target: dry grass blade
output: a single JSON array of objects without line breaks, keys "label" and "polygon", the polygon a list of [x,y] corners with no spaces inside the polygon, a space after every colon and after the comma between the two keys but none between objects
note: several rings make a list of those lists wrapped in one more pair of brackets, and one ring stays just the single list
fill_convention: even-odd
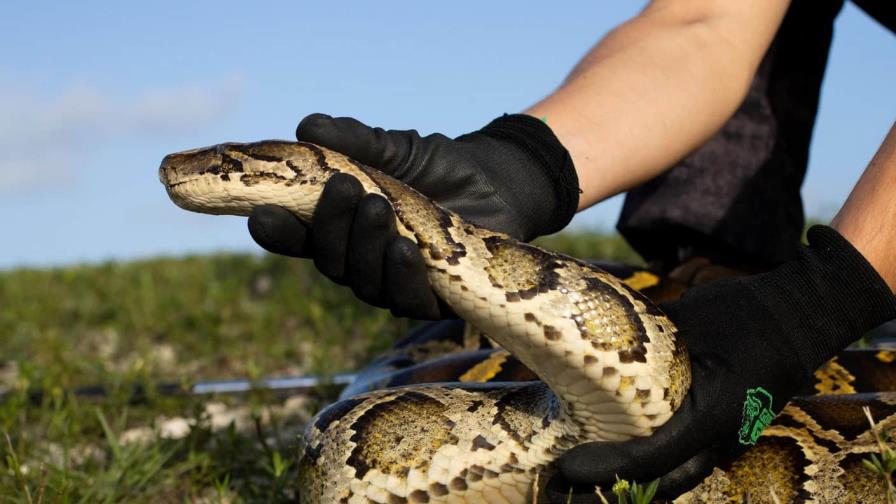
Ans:
[{"label": "dry grass blade", "polygon": [[8,466],[12,469],[15,476],[21,487],[27,502],[30,504],[34,503],[24,472],[16,454],[10,437],[8,433],[4,431],[4,435],[6,443],[6,448],[7,454],[5,458]]},{"label": "dry grass blade", "polygon": [[896,504],[896,488],[894,485],[892,475],[896,467],[896,454],[887,444],[888,434],[881,432],[878,425],[874,420],[869,407],[864,405],[863,411],[870,425],[873,434],[878,445],[879,457],[872,453],[869,460],[867,459],[863,461],[865,467],[877,473],[884,479],[886,486],[886,498],[888,504]]}]

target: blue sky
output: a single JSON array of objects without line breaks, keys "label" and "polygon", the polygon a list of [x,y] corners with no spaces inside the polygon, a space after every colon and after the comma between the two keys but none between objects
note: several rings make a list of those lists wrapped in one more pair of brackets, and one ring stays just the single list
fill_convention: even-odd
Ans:
[{"label": "blue sky", "polygon": [[[245,229],[244,218],[192,215],[171,205],[156,177],[158,163],[167,152],[230,140],[291,138],[298,119],[314,111],[353,116],[372,124],[455,135],[475,129],[501,113],[519,111],[551,91],[585,51],[609,29],[636,13],[643,1],[564,2],[562,10],[539,2],[266,2],[69,2],[5,1],[0,4],[0,214],[5,215],[0,267],[53,265],[216,250],[257,250]],[[843,200],[896,116],[896,38],[849,4],[839,18],[804,193],[808,214],[830,216]],[[578,216],[574,225],[612,228],[621,201],[613,199]]]}]

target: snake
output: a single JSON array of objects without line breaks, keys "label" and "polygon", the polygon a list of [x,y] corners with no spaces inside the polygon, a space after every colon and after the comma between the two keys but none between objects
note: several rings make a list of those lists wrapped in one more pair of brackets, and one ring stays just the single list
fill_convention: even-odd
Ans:
[{"label": "snake", "polygon": [[[801,502],[834,503],[887,503],[885,480],[864,466],[873,453],[879,455],[880,446],[863,408],[867,406],[880,434],[896,430],[896,394],[890,391],[896,390],[896,346],[878,343],[871,346],[844,350],[816,370],[813,383],[800,390],[751,448],[742,456],[719,465],[698,485],[673,500],[677,503],[778,503]],[[342,392],[342,397],[349,397],[371,390],[421,383],[457,380],[470,383],[505,382],[524,382],[538,379],[533,372],[485,335],[459,320],[448,320],[419,327],[360,371],[357,379]],[[648,273],[626,265],[601,264],[602,268],[619,275],[631,286],[639,284],[639,277]],[[890,449],[896,448],[891,440],[886,442]]]},{"label": "snake", "polygon": [[[469,326],[468,340],[489,341],[494,348],[458,354],[448,350],[435,358],[455,358],[455,369],[467,369],[463,374],[440,373],[435,383],[417,383],[417,378],[385,388],[357,387],[320,412],[306,426],[298,459],[297,486],[302,503],[524,503],[545,499],[542,488],[555,470],[555,461],[568,449],[589,441],[621,441],[650,434],[672,417],[690,387],[690,360],[675,326],[651,300],[617,276],[591,264],[477,226],[388,175],[326,148],[310,143],[270,140],[251,143],[226,143],[167,155],[159,168],[159,177],[173,203],[187,210],[216,215],[249,215],[256,206],[271,204],[286,208],[304,222],[310,222],[325,183],[337,173],[355,176],[367,193],[383,196],[394,209],[398,233],[414,242],[420,250],[432,289]],[[871,406],[885,429],[896,425],[896,396],[878,393],[837,396],[830,406],[818,407],[818,401],[791,401],[755,447],[731,465],[717,469],[679,502],[766,502],[770,476],[787,480],[781,502],[800,499],[824,502],[868,501],[871,495],[884,495],[859,458],[877,449],[877,433],[848,414],[850,431],[825,411],[855,410],[856,404]],[[523,372],[510,381],[496,381],[495,363],[518,362]],[[798,452],[805,463],[784,464]],[[799,483],[788,479],[793,473],[809,477]]]}]

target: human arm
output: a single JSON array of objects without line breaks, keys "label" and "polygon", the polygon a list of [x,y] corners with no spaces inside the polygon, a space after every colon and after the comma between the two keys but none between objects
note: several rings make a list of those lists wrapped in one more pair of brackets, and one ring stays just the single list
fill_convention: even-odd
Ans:
[{"label": "human arm", "polygon": [[831,225],[853,244],[874,267],[895,293],[896,291],[896,200],[893,196],[896,192],[896,123],[894,123],[880,148],[862,175],[843,206],[833,220]]},{"label": "human arm", "polygon": [[655,0],[636,17],[613,30],[588,52],[558,89],[525,113],[544,118],[572,156],[583,193],[580,198],[580,210],[647,181],[669,168],[715,133],[734,112],[745,96],[753,76],[778,27],[789,4],[789,0],[764,0],[755,2]]}]

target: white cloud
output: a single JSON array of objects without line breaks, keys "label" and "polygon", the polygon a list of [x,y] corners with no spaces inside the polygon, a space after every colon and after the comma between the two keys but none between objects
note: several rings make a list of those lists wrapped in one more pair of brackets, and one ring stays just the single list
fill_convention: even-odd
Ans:
[{"label": "white cloud", "polygon": [[138,135],[142,138],[164,137],[199,128],[219,120],[230,114],[239,102],[242,90],[241,79],[229,79],[209,84],[187,84],[171,87],[149,89],[133,97],[117,96],[95,86],[74,85],[55,97],[48,97],[0,84],[0,108],[3,112],[0,121],[0,193],[27,190],[72,179],[83,164],[90,150],[113,140]]}]

